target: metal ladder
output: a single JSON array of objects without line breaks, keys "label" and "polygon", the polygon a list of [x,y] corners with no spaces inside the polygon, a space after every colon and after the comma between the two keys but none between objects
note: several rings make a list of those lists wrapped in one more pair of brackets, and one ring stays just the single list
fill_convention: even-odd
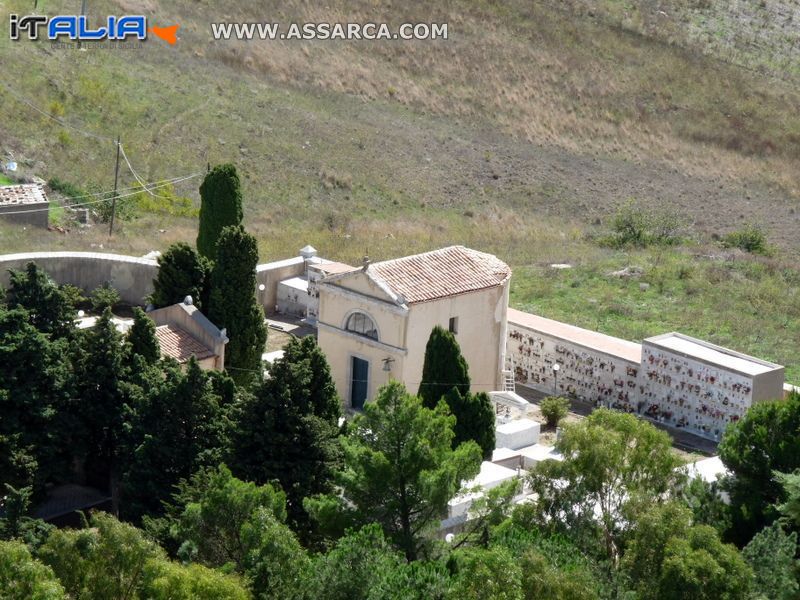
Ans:
[{"label": "metal ladder", "polygon": [[515,371],[514,367],[513,358],[509,357],[507,360],[507,368],[502,371],[503,378],[504,390],[502,391],[511,392],[515,392]]}]

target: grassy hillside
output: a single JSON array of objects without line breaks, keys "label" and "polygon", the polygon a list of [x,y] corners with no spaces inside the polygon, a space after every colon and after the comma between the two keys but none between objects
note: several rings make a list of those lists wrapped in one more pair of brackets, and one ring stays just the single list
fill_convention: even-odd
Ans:
[{"label": "grassy hillside", "polygon": [[[779,251],[773,268],[791,273],[798,253],[800,128],[800,96],[791,84],[704,56],[691,44],[673,44],[647,29],[614,20],[619,2],[598,3],[607,12],[566,12],[564,2],[496,2],[457,0],[443,3],[330,2],[323,8],[314,3],[126,0],[89,2],[91,15],[143,11],[155,25],[181,24],[180,41],[174,48],[154,38],[137,50],[67,50],[6,38],[7,12],[29,12],[31,3],[12,0],[1,3],[0,153],[12,152],[27,174],[71,182],[83,189],[109,190],[113,182],[113,145],[64,128],[33,111],[3,89],[2,85],[73,124],[109,138],[119,134],[134,166],[148,181],[203,170],[208,162],[235,161],[244,176],[248,227],[258,235],[263,260],[283,257],[310,242],[332,258],[356,262],[365,252],[376,260],[457,242],[499,254],[515,268],[515,301],[550,315],[595,326],[596,305],[583,303],[583,296],[611,284],[623,303],[635,301],[637,288],[605,283],[610,266],[641,259],[604,249],[587,239],[621,203],[634,196],[646,206],[671,206],[684,213],[692,240],[689,250],[669,251],[670,261],[693,263],[700,247],[747,222],[762,222]],[[601,330],[636,337],[654,332],[645,323],[697,333],[745,351],[768,351],[800,338],[800,325],[794,313],[769,343],[742,334],[737,311],[746,300],[742,282],[723,280],[688,293],[681,287],[643,304],[633,315],[596,321]],[[447,21],[451,39],[432,42],[212,42],[210,21]],[[91,249],[141,253],[195,237],[196,221],[151,204],[109,239],[104,226],[57,232],[24,231],[0,224],[0,252],[53,248]],[[586,282],[564,298],[545,264],[572,262]],[[715,330],[689,316],[711,311],[718,294],[734,297],[730,310],[719,310]],[[40,0],[40,8],[50,14],[75,11],[75,2]],[[797,292],[797,280],[791,275],[770,284],[778,295]],[[178,186],[176,192],[197,201],[197,179]],[[794,349],[766,352],[793,364],[800,364]],[[771,303],[759,314],[782,321],[782,309]],[[745,272],[761,262],[737,258]],[[121,187],[133,185],[131,174],[123,173]],[[667,303],[684,309],[663,313]]]}]

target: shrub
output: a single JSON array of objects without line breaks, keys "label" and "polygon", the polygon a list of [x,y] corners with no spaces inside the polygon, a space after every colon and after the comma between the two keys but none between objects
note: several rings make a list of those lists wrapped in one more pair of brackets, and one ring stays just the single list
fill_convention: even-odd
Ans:
[{"label": "shrub", "polygon": [[673,211],[661,209],[657,211],[647,210],[634,200],[630,200],[618,209],[611,221],[611,232],[600,240],[602,244],[616,248],[631,247],[646,247],[650,245],[670,246],[679,244],[682,240],[681,233],[684,223],[679,214]]},{"label": "shrub", "polygon": [[91,295],[91,301],[93,308],[96,312],[101,312],[106,308],[112,308],[121,300],[119,292],[107,282],[94,290]]},{"label": "shrub", "polygon": [[543,416],[546,420],[547,426],[554,427],[569,413],[569,401],[560,397],[548,397],[543,399],[540,405],[540,409]]},{"label": "shrub", "polygon": [[770,250],[767,243],[766,234],[760,226],[755,224],[748,224],[744,228],[728,234],[722,238],[722,243],[724,247],[731,248],[738,248],[749,253],[765,255],[770,255]]}]

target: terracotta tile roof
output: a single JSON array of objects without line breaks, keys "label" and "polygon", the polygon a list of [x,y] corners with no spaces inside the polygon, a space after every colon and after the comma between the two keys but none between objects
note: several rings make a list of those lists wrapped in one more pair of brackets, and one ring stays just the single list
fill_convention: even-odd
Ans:
[{"label": "terracotta tile roof", "polygon": [[160,346],[162,355],[176,359],[180,363],[186,363],[193,354],[199,361],[215,355],[212,351],[184,330],[173,325],[161,325],[156,328],[155,334]]},{"label": "terracotta tile roof", "polygon": [[33,184],[22,184],[18,185],[0,186],[0,206],[9,206],[26,205],[44,203],[48,201],[40,186]]},{"label": "terracotta tile roof", "polygon": [[503,283],[511,276],[511,269],[503,262],[492,255],[480,252],[460,246],[452,246],[430,252],[372,264],[368,268],[369,275],[382,282],[397,295],[402,296],[408,305],[493,287]]}]

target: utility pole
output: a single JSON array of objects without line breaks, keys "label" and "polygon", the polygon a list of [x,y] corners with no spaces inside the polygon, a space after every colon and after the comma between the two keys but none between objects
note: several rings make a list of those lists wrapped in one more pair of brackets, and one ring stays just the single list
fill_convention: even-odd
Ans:
[{"label": "utility pole", "polygon": [[120,136],[118,135],[116,142],[117,151],[116,152],[115,175],[114,180],[114,193],[112,201],[112,211],[110,219],[109,234],[109,238],[112,234],[115,216],[117,193],[118,179],[120,155]]},{"label": "utility pole", "polygon": [[[84,16],[86,15],[86,4],[87,0],[82,0],[81,7],[81,15]],[[77,48],[81,50],[81,43],[79,39],[77,43]]]}]

